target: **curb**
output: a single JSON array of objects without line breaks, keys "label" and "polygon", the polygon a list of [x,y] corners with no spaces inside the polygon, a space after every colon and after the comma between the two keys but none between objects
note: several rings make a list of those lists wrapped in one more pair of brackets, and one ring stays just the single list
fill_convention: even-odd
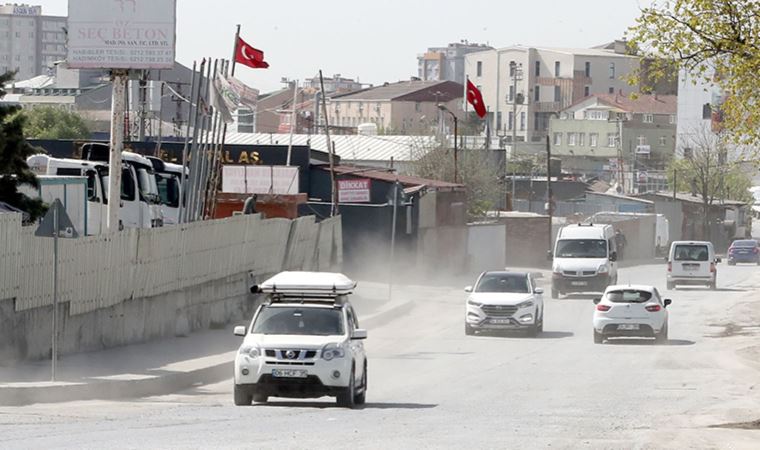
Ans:
[{"label": "curb", "polygon": [[[167,395],[198,386],[220,382],[230,378],[234,369],[234,362],[231,360],[188,371],[170,373],[141,379],[123,380],[106,380],[74,382],[62,384],[46,383],[24,383],[17,386],[10,385],[0,386],[0,406],[23,406],[40,403],[57,403],[77,401],[123,399]],[[395,301],[388,307],[362,319],[362,325],[369,328],[381,326],[410,311],[415,306],[411,300]]]}]

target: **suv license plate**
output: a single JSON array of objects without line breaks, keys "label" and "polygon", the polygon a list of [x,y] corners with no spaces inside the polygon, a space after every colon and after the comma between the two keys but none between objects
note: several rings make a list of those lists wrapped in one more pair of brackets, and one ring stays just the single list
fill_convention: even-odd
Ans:
[{"label": "suv license plate", "polygon": [[630,331],[639,330],[639,325],[637,324],[620,324],[622,325],[618,325],[617,329],[620,330],[626,330]]},{"label": "suv license plate", "polygon": [[308,372],[304,370],[280,369],[273,369],[272,376],[276,378],[307,378]]},{"label": "suv license plate", "polygon": [[574,281],[570,283],[572,284],[570,285],[575,286],[587,286],[588,284],[588,282],[584,281]]},{"label": "suv license plate", "polygon": [[511,320],[507,319],[490,319],[490,323],[495,324],[511,324]]}]

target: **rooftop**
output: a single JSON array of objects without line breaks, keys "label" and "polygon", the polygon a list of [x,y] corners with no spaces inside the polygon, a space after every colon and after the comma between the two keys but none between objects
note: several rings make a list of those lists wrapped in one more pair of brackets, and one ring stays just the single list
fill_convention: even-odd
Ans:
[{"label": "rooftop", "polygon": [[[427,179],[419,177],[395,174],[391,172],[373,168],[366,168],[355,166],[338,165],[334,169],[337,175],[352,175],[362,178],[367,178],[380,181],[390,182],[392,183],[398,180],[404,187],[412,187],[423,186],[431,188],[447,190],[459,190],[464,188],[464,185],[452,183],[444,181]],[[330,171],[329,166],[320,166],[321,170]]]},{"label": "rooftop", "polygon": [[[701,196],[696,196],[689,193],[677,193],[675,196],[678,201],[701,205],[703,204],[703,200]],[[748,203],[732,200],[727,200],[721,201],[716,199],[713,203],[712,207],[733,206],[744,206]],[[672,199],[674,196],[673,192],[661,191],[661,192],[642,194],[640,194],[640,197],[650,196],[654,197]]]},{"label": "rooftop", "polygon": [[463,88],[460,84],[449,81],[424,81],[412,80],[386,84],[376,87],[372,87],[349,93],[331,96],[331,100],[384,100],[388,101],[393,100],[401,100],[405,97],[413,95],[421,95],[432,101],[439,100],[443,102],[447,102],[463,95]]}]

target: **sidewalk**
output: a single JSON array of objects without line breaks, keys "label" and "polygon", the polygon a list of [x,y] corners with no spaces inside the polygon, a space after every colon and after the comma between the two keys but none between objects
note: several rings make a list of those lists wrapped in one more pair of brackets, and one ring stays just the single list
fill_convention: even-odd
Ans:
[{"label": "sidewalk", "polygon": [[[20,362],[8,367],[0,361],[0,406],[6,406],[97,399],[132,398],[173,393],[199,385],[219,382],[232,377],[234,355],[242,339],[232,334],[233,325],[225,329],[200,331],[187,336],[122,347],[96,352],[61,356],[57,364],[57,382],[50,382],[51,361]],[[388,301],[388,286],[382,283],[360,282],[352,301],[363,327],[372,330],[413,308],[413,297],[403,294],[404,288],[394,288],[394,300]],[[245,320],[238,325],[247,324]]]}]

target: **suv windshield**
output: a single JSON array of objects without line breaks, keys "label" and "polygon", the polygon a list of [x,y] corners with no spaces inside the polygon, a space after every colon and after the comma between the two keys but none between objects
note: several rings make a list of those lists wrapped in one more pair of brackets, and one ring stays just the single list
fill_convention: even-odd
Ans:
[{"label": "suv windshield", "polygon": [[251,334],[280,335],[301,335],[336,336],[344,334],[344,324],[342,310],[330,308],[273,307],[265,306],[260,312],[252,328]]},{"label": "suv windshield", "polygon": [[606,296],[609,301],[616,303],[644,303],[651,299],[652,293],[647,291],[633,290],[617,290],[608,292]]},{"label": "suv windshield", "polygon": [[559,258],[607,258],[607,241],[603,240],[560,240],[557,244],[556,254],[555,256]]},{"label": "suv windshield", "polygon": [[676,245],[674,253],[674,260],[679,261],[708,261],[709,255],[708,247],[705,245]]},{"label": "suv windshield", "polygon": [[530,293],[527,275],[508,274],[485,274],[478,283],[475,292],[482,293]]}]

